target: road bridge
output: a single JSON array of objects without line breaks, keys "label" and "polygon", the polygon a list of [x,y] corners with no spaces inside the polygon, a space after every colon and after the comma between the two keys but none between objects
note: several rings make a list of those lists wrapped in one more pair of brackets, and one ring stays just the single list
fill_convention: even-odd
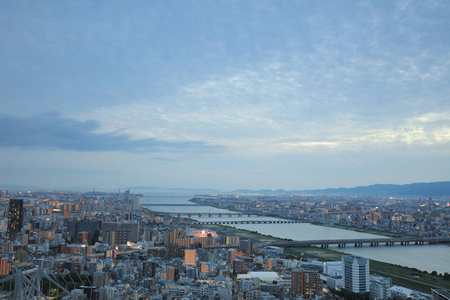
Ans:
[{"label": "road bridge", "polygon": [[277,224],[298,223],[306,223],[302,221],[282,220],[240,220],[238,221],[216,221],[196,222],[195,222],[191,224],[198,225],[223,225],[242,224]]},{"label": "road bridge", "polygon": [[450,243],[450,237],[410,237],[406,238],[378,238],[356,239],[347,239],[325,240],[314,240],[300,241],[278,242],[274,242],[269,244],[273,246],[286,247],[302,247],[319,246],[323,248],[327,248],[331,245],[336,245],[341,248],[342,247],[346,247],[348,245],[353,245],[356,247],[362,247],[364,244],[372,246],[387,245],[385,246],[402,245],[416,245],[431,244]]},{"label": "road bridge", "polygon": [[153,211],[154,214],[161,215],[179,217],[189,217],[187,218],[194,217],[244,217],[242,216],[251,217],[260,217],[260,216],[253,214],[244,213],[232,212],[221,213],[213,212],[169,212]]},{"label": "road bridge", "polygon": [[143,206],[164,206],[168,207],[177,206],[201,206],[203,205],[195,204],[169,204],[159,203],[153,204],[148,203],[144,204],[140,204]]}]

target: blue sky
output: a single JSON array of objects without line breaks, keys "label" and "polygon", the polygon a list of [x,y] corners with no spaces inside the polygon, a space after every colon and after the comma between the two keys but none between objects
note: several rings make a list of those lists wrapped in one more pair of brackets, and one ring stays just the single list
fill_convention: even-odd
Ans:
[{"label": "blue sky", "polygon": [[0,1],[0,166],[0,185],[27,185],[43,188],[79,187],[112,189],[137,185],[169,187],[212,188],[227,190],[242,188],[303,189],[365,185],[377,183],[405,183],[449,180],[450,154],[450,2],[446,1],[329,1],[80,1]]}]

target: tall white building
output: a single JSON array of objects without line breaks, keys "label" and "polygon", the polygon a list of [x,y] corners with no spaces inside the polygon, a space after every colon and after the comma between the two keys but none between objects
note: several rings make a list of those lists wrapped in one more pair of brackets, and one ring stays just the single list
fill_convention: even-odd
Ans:
[{"label": "tall white building", "polygon": [[379,276],[379,275],[374,274],[370,276],[370,295],[371,299],[378,300],[385,300],[391,298],[391,292],[392,282],[391,278]]},{"label": "tall white building", "polygon": [[369,259],[356,256],[342,256],[342,268],[343,284],[343,288],[348,291],[355,293],[369,293],[370,291],[369,263]]}]

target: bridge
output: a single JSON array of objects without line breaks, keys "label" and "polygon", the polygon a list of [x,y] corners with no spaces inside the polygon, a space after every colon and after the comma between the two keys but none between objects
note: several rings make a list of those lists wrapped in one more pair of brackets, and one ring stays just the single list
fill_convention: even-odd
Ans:
[{"label": "bridge", "polygon": [[168,204],[160,203],[152,204],[146,203],[148,204],[139,204],[142,206],[164,206],[168,207],[177,206],[202,206],[204,205],[194,204]]},{"label": "bridge", "polygon": [[242,224],[277,224],[298,223],[306,223],[302,221],[282,220],[243,220],[241,221],[216,221],[196,222],[195,222],[191,224],[198,225],[223,225]]},{"label": "bridge", "polygon": [[179,217],[189,217],[187,218],[194,217],[240,217],[244,216],[251,217],[259,217],[258,215],[245,213],[229,212],[224,213],[204,212],[168,212],[154,211],[152,212],[158,215],[170,216]]},{"label": "bridge", "polygon": [[401,245],[416,245],[431,244],[450,243],[450,237],[410,237],[406,238],[379,238],[357,239],[347,239],[325,240],[312,240],[300,241],[278,242],[273,242],[269,244],[273,246],[284,247],[302,247],[319,246],[322,248],[327,248],[331,245],[336,245],[340,248],[345,247],[348,245],[353,245],[356,247],[361,247],[365,244],[372,246],[377,246],[385,244],[386,246]]}]

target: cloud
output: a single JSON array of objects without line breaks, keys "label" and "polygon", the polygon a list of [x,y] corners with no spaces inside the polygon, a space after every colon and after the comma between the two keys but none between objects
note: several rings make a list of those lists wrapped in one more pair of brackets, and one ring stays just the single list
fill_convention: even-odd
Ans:
[{"label": "cloud", "polygon": [[[327,73],[331,79],[321,82],[321,76],[312,69],[310,73],[303,71],[301,66],[308,64],[306,60],[294,60],[292,64],[279,62],[246,69],[227,76],[217,75],[208,80],[181,87],[169,97],[139,101],[99,109],[87,114],[72,116],[79,120],[98,119],[101,125],[97,132],[123,132],[135,138],[154,138],[169,141],[206,141],[232,149],[240,153],[250,153],[311,152],[317,149],[346,150],[366,149],[370,147],[388,148],[403,145],[441,146],[450,142],[448,131],[450,116],[445,100],[439,95],[430,98],[418,108],[418,104],[426,94],[415,95],[408,87],[400,86],[391,94],[383,93],[378,95],[377,86],[365,85],[363,81],[358,84],[345,84],[340,80],[348,75],[355,82],[369,62],[357,60],[351,68],[336,68]],[[367,69],[366,73],[372,75],[390,73],[381,66],[384,71]],[[382,83],[379,75],[380,87],[389,91],[389,84]],[[441,112],[437,112],[435,103],[439,104]],[[319,64],[317,68],[327,69]]]},{"label": "cloud", "polygon": [[216,151],[224,147],[215,146],[201,141],[176,141],[178,142],[160,140],[155,138],[132,139],[130,135],[116,132],[104,133],[97,133],[95,132],[100,126],[98,121],[93,120],[79,121],[63,117],[59,114],[55,113],[46,113],[27,117],[18,117],[4,114],[0,114],[0,147],[17,147],[31,149],[43,148],[69,150],[87,152],[110,151],[137,152],[177,152],[194,151],[199,152],[212,151]]}]

